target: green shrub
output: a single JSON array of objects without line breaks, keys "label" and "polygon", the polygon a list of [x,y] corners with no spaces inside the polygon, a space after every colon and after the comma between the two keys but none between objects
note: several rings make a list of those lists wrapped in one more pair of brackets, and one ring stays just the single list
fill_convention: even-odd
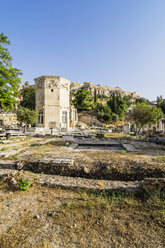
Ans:
[{"label": "green shrub", "polygon": [[120,119],[119,118],[118,114],[114,113],[112,113],[112,121],[116,122]]},{"label": "green shrub", "polygon": [[20,191],[27,191],[30,185],[30,181],[27,179],[23,178],[19,180],[17,185],[17,189]]},{"label": "green shrub", "polygon": [[109,106],[104,106],[103,104],[99,103],[97,103],[96,109],[98,118],[99,120],[110,121],[111,121],[111,110]]}]

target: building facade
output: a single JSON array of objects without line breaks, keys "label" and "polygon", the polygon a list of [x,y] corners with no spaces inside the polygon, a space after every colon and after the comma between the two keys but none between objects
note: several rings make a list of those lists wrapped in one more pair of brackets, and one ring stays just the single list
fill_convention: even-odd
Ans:
[{"label": "building facade", "polygon": [[69,102],[70,98],[70,80],[68,80],[62,77],[53,75],[51,76],[42,76],[35,79],[34,78],[36,90],[36,109],[38,113],[37,127],[48,129],[54,129],[64,131],[68,131],[75,128],[75,125],[77,121],[77,113],[76,109],[72,106],[71,107]]}]

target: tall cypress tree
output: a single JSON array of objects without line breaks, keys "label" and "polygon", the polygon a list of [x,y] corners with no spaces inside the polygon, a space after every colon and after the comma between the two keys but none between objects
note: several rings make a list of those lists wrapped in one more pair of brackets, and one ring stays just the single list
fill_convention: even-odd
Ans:
[{"label": "tall cypress tree", "polygon": [[97,93],[95,88],[94,90],[94,101],[96,104],[97,100]]},{"label": "tall cypress tree", "polygon": [[116,95],[114,94],[113,98],[114,96],[114,113],[117,113],[118,105],[118,101],[116,100],[118,100]]}]

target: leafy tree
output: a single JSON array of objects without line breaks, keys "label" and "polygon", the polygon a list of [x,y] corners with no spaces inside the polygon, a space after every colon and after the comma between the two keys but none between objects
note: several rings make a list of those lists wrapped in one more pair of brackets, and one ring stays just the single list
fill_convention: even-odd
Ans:
[{"label": "leafy tree", "polygon": [[147,99],[143,97],[141,98],[137,98],[135,103],[145,103],[149,102],[148,99]]},{"label": "leafy tree", "polygon": [[25,133],[26,131],[26,127],[31,124],[32,125],[36,123],[36,121],[38,114],[36,110],[31,110],[27,108],[21,107],[17,110],[17,117],[18,121],[22,124],[23,122],[25,125]]},{"label": "leafy tree", "polygon": [[30,86],[32,87],[27,87],[23,90],[22,95],[21,93],[23,99],[20,104],[23,107],[31,109],[35,109],[35,86]]},{"label": "leafy tree", "polygon": [[162,95],[161,95],[157,97],[157,105],[160,106],[163,102],[164,100]]},{"label": "leafy tree", "polygon": [[76,92],[74,96],[75,96],[75,97],[73,101],[73,103],[78,110],[87,110],[91,108],[92,108],[93,99],[90,94],[90,93],[87,89],[83,88],[81,88],[77,90],[77,94]]},{"label": "leafy tree", "polygon": [[29,82],[27,80],[25,83],[26,88],[27,87],[29,87]]},{"label": "leafy tree", "polygon": [[18,88],[21,81],[19,77],[19,76],[23,74],[16,68],[12,67],[12,58],[10,54],[10,53],[6,47],[6,45],[9,45],[10,43],[7,36],[4,35],[4,33],[1,33],[0,36],[0,108],[5,110],[8,111],[13,109],[17,101],[16,99],[18,95]]},{"label": "leafy tree", "polygon": [[107,103],[107,104],[111,109],[112,113],[114,113],[118,115],[120,119],[123,119],[124,115],[126,114],[127,110],[128,107],[127,102],[124,98],[119,95],[114,95],[116,94],[112,95]]},{"label": "leafy tree", "polygon": [[164,114],[165,114],[165,101],[164,99],[162,103],[161,103],[159,107],[161,108]]},{"label": "leafy tree", "polygon": [[130,96],[124,96],[123,98],[125,101],[127,105],[127,107],[131,106],[133,102],[133,98],[129,95]]},{"label": "leafy tree", "polygon": [[112,121],[117,122],[119,120],[119,116],[117,114],[113,113],[112,114]]},{"label": "leafy tree", "polygon": [[144,125],[149,124],[155,124],[159,122],[163,117],[163,113],[161,109],[156,107],[157,106],[152,107],[154,106],[147,105],[144,103],[138,103],[134,109],[133,109],[132,113],[132,117],[137,126],[138,128],[139,126],[139,132]]},{"label": "leafy tree", "polygon": [[111,110],[109,106],[104,106],[103,104],[99,103],[98,103],[96,107],[98,118],[98,119],[106,121],[108,121],[112,120],[111,115]]},{"label": "leafy tree", "polygon": [[97,97],[102,99],[105,98],[105,99],[109,97],[103,94],[98,94],[98,96]]},{"label": "leafy tree", "polygon": [[157,107],[160,107],[165,115],[165,99],[163,99],[163,96],[159,96],[158,98],[157,96]]}]

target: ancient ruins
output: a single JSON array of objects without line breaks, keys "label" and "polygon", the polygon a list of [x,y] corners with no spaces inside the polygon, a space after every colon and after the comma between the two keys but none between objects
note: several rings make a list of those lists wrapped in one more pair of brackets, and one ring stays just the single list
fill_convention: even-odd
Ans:
[{"label": "ancient ruins", "polygon": [[131,96],[133,99],[140,98],[140,94],[136,92],[128,92],[123,90],[119,87],[115,87],[113,88],[108,86],[96,85],[92,84],[89,82],[79,83],[81,82],[72,82],[71,85],[71,92],[75,92],[80,88],[84,88],[88,89],[91,93],[92,96],[94,96],[94,92],[96,91],[96,94],[99,96],[104,96],[109,97],[113,94],[124,96]]},{"label": "ancient ruins", "polygon": [[51,76],[42,76],[35,79],[36,95],[36,109],[38,112],[38,118],[36,126],[40,128],[47,129],[54,129],[59,130],[68,131],[75,128],[75,125],[77,121],[77,113],[76,109],[72,106],[71,106],[69,102],[70,98],[70,80],[68,80],[62,77],[53,75]]}]

